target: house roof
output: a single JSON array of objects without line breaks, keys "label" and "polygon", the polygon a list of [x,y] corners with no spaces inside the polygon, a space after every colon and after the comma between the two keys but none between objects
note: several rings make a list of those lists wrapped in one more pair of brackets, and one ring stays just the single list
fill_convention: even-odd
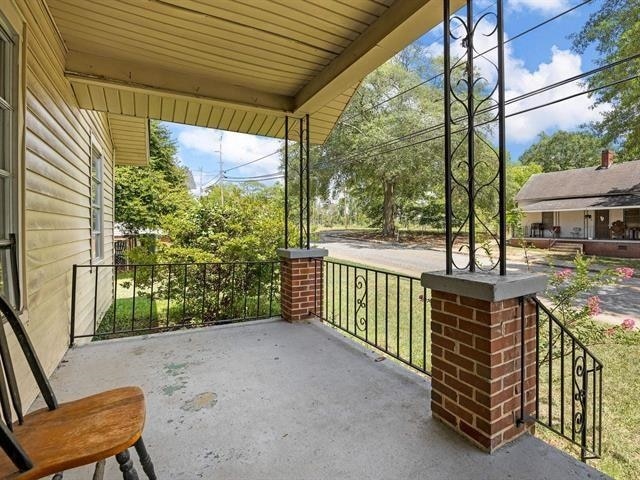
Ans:
[{"label": "house roof", "polygon": [[[299,118],[310,114],[310,140],[317,145],[324,142],[362,78],[439,22],[442,17],[442,2],[438,0],[310,0],[291,2],[276,0],[218,0],[214,2],[195,0],[45,0],[66,49],[65,73],[82,108],[147,119],[155,119],[280,138],[284,137],[284,116]],[[464,0],[453,0],[452,11],[463,5]]]},{"label": "house roof", "polygon": [[[606,197],[606,202],[615,202],[611,197],[628,196],[627,200],[619,199],[620,203],[635,198],[640,194],[640,160],[614,164],[607,169],[593,167],[538,174],[533,175],[525,184],[516,196],[516,200],[523,208],[532,202],[566,199],[590,199],[585,204],[604,201],[596,199]],[[638,205],[640,202],[636,201],[633,205]],[[551,207],[544,210],[553,210]],[[603,202],[602,207],[607,208]],[[546,205],[551,206],[552,202]]]},{"label": "house roof", "polygon": [[640,194],[627,194],[625,195],[617,195],[593,197],[573,198],[544,200],[526,204],[521,207],[523,211],[528,212],[572,211],[588,210],[595,209],[616,209],[640,206]]}]

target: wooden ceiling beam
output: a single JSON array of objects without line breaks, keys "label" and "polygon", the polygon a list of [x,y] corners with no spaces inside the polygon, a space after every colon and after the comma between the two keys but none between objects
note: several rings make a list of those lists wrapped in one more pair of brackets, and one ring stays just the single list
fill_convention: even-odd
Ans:
[{"label": "wooden ceiling beam", "polygon": [[[442,0],[398,0],[356,39],[337,57],[331,62],[313,79],[296,94],[295,115],[313,113],[339,95],[362,80],[365,76],[419,37],[442,21],[443,11]],[[452,12],[464,5],[464,0],[452,0]]]},{"label": "wooden ceiling beam", "polygon": [[228,83],[213,76],[204,76],[167,69],[141,62],[135,63],[78,51],[68,51],[65,72],[66,77],[72,81],[117,88],[125,90],[150,93],[177,98],[205,100],[221,107],[239,108],[260,113],[284,115],[293,111],[294,99],[288,96],[266,92]]}]

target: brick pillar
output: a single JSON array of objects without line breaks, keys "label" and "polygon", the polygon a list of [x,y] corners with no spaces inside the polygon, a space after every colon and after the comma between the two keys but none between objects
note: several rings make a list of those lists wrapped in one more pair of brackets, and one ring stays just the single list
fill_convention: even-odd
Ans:
[{"label": "brick pillar", "polygon": [[281,314],[284,319],[291,322],[302,320],[314,315],[322,316],[323,271],[321,260],[329,253],[324,249],[281,249],[277,251],[281,261]]},{"label": "brick pillar", "polygon": [[[522,425],[517,422],[521,415],[521,344],[521,310],[519,298],[543,290],[546,283],[545,275],[516,275],[504,277],[466,272],[449,276],[438,273],[423,275],[423,285],[432,289],[431,301],[432,377],[431,407],[433,416],[448,425],[485,451],[491,452],[534,428],[531,422]],[[536,358],[536,332],[535,307],[532,302],[524,300],[525,324],[525,362],[524,379],[525,419],[535,412]]]}]

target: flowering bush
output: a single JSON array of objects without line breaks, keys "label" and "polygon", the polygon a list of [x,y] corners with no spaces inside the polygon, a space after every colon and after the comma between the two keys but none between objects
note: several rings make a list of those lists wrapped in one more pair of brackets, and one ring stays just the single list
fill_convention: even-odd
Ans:
[{"label": "flowering bush", "polygon": [[635,327],[635,321],[629,317],[622,322],[621,327],[625,330],[633,330]]},{"label": "flowering bush", "polygon": [[592,296],[588,298],[587,302],[587,306],[589,310],[590,315],[593,317],[599,315],[602,311],[600,307],[600,300],[598,296]]},{"label": "flowering bush", "polygon": [[626,279],[632,278],[634,274],[634,269],[629,267],[620,267],[616,269],[617,274],[621,277],[621,278]]},{"label": "flowering bush", "polygon": [[593,271],[591,267],[594,260],[578,253],[573,261],[573,268],[558,269],[554,274],[550,276],[549,285],[545,295],[553,306],[554,314],[585,343],[600,343],[608,339],[613,339],[617,341],[631,342],[640,341],[640,334],[635,328],[635,321],[630,318],[623,321],[620,326],[608,327],[593,318],[602,313],[601,301],[595,292],[605,286],[618,284],[634,276],[634,269],[627,267],[623,267]]}]

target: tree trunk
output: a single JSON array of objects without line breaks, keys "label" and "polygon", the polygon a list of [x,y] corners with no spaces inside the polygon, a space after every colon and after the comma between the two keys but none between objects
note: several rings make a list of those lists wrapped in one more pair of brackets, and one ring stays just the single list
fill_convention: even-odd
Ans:
[{"label": "tree trunk", "polygon": [[395,235],[395,207],[394,182],[384,181],[383,187],[384,189],[383,212],[383,236],[391,236]]}]

